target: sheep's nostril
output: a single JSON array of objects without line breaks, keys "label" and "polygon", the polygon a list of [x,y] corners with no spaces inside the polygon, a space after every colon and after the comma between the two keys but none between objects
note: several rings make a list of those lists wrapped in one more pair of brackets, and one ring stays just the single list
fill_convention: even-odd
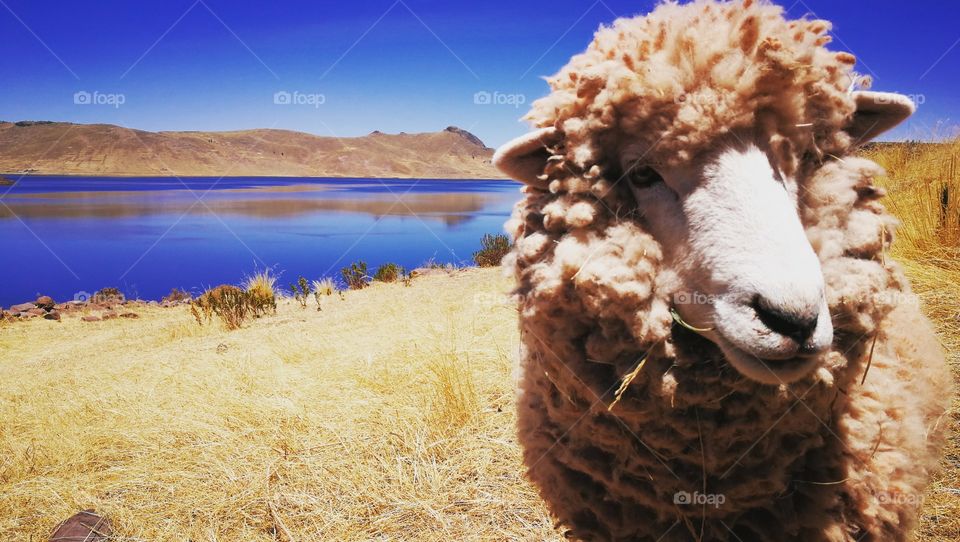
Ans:
[{"label": "sheep's nostril", "polygon": [[769,329],[779,334],[790,338],[803,346],[812,335],[817,327],[818,317],[818,312],[800,314],[788,312],[769,306],[760,298],[755,301],[753,307],[760,321]]}]

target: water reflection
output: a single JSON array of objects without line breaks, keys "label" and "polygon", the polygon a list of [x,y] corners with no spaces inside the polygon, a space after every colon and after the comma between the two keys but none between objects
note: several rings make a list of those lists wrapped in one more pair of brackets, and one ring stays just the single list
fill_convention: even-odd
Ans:
[{"label": "water reflection", "polygon": [[205,195],[201,192],[178,191],[174,194],[161,193],[145,195],[141,193],[108,194],[87,192],[56,195],[52,197],[35,195],[4,200],[5,206],[0,206],[0,219],[102,219],[149,216],[159,214],[205,214],[230,215],[258,218],[291,218],[321,212],[338,212],[361,213],[379,218],[386,216],[416,216],[426,220],[438,220],[449,226],[467,222],[485,207],[514,199],[510,194],[447,193],[406,194],[400,193],[378,194],[351,197],[340,194],[332,195],[322,190],[303,191],[293,198],[289,190],[277,191],[243,190],[244,198],[227,194]]},{"label": "water reflection", "polygon": [[115,285],[131,296],[158,299],[175,287],[193,291],[221,283],[237,283],[255,267],[272,267],[285,277],[338,278],[340,268],[361,259],[372,268],[389,261],[411,269],[428,261],[469,264],[483,234],[500,232],[519,194],[516,182],[492,181],[239,178],[151,178],[29,177],[0,191],[0,254],[9,255],[12,265],[0,266],[0,304],[8,305],[29,300],[41,293],[68,300],[78,293]]}]

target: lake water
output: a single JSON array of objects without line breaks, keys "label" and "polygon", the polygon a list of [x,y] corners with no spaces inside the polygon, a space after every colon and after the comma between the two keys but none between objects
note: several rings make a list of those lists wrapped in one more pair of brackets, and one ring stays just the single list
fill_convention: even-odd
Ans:
[{"label": "lake water", "polygon": [[380,263],[395,262],[410,270],[431,259],[439,263],[469,263],[484,233],[501,233],[514,201],[520,198],[518,184],[507,181],[277,178],[126,178],[26,176],[12,187],[0,185],[0,304],[5,306],[30,300],[43,293],[63,302],[110,285],[120,288],[130,298],[159,299],[176,287],[195,293],[222,283],[236,284],[256,270],[269,267],[279,274],[284,287],[301,275],[313,279],[327,276],[339,278],[341,268],[359,259],[367,262],[371,274]]}]

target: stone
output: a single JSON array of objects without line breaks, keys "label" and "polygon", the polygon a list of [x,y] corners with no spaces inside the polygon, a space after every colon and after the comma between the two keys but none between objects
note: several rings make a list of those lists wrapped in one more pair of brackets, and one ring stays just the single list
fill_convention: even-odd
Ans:
[{"label": "stone", "polygon": [[46,310],[50,310],[54,308],[55,302],[51,297],[47,296],[40,296],[34,303],[36,307]]},{"label": "stone", "polygon": [[111,310],[104,312],[101,314],[101,318],[104,320],[114,319],[118,317],[117,313]]},{"label": "stone", "polygon": [[23,304],[14,305],[10,307],[10,312],[14,313],[18,313],[25,312],[36,307],[34,303],[21,303]]},{"label": "stone", "polygon": [[43,317],[45,319],[49,320],[60,321],[61,319],[61,314],[60,312],[56,310],[52,310],[52,311],[46,313]]},{"label": "stone", "polygon": [[105,542],[112,537],[113,533],[109,520],[95,513],[91,508],[78,513],[59,524],[55,529],[49,540],[60,542]]},{"label": "stone", "polygon": [[84,316],[80,319],[85,322],[97,322],[101,321],[101,318],[97,316],[89,315],[88,316]]},{"label": "stone", "polygon": [[122,318],[132,319],[136,319],[139,318],[139,315],[133,312],[125,312],[118,315]]},{"label": "stone", "polygon": [[43,309],[37,307],[33,307],[28,310],[22,312],[35,316],[43,316],[48,312]]}]

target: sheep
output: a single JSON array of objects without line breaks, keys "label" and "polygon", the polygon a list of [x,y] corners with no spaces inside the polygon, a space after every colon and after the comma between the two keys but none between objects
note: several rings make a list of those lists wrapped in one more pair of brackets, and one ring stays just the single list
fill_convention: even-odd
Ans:
[{"label": "sheep", "polygon": [[827,50],[829,22],[786,19],[781,8],[764,1],[696,0],[688,4],[664,3],[644,17],[621,19],[599,30],[590,46],[548,81],[552,93],[534,102],[528,117],[536,130],[501,147],[493,159],[500,170],[525,184],[507,228],[516,242],[505,264],[516,279],[522,344],[518,389],[518,434],[528,475],[569,538],[587,541],[902,541],[913,532],[923,495],[944,445],[953,382],[930,323],[923,317],[901,268],[887,256],[897,223],[879,202],[884,192],[873,183],[884,171],[851,151],[905,120],[916,108],[906,96],[865,90],[870,82],[855,73],[852,54]]}]

